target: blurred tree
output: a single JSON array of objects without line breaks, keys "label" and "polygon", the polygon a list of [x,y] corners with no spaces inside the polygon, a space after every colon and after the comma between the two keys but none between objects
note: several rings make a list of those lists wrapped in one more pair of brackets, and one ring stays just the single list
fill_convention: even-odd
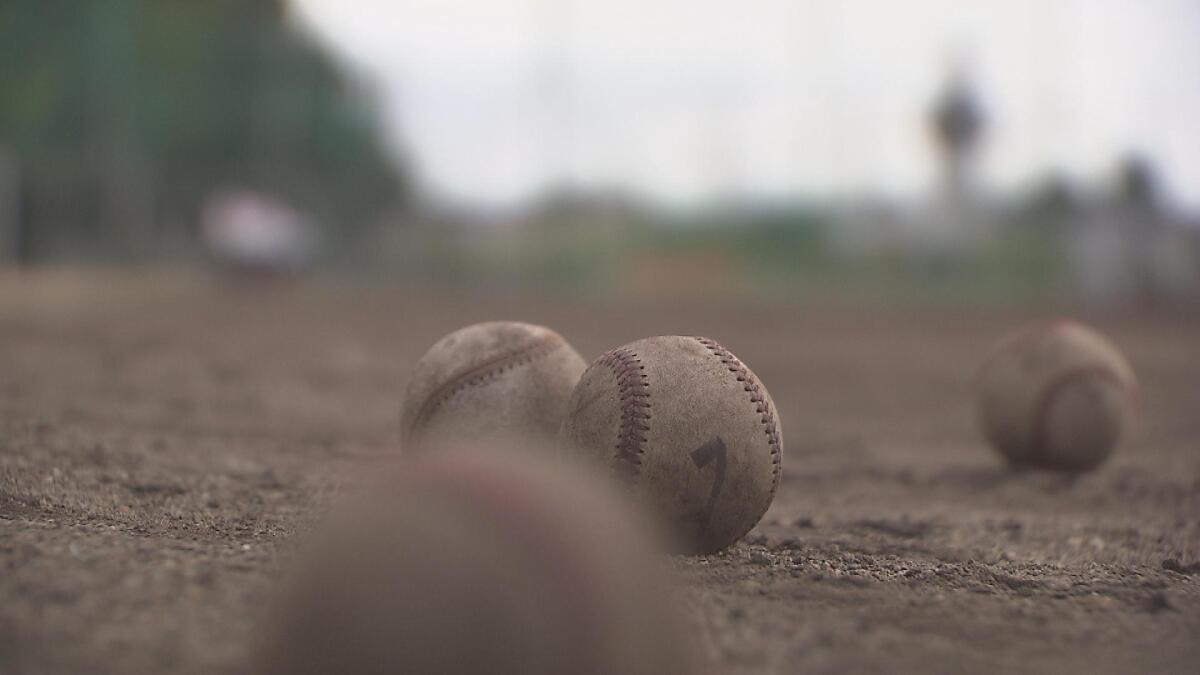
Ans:
[{"label": "blurred tree", "polygon": [[1119,199],[1138,208],[1153,209],[1157,206],[1158,198],[1158,178],[1154,168],[1148,159],[1138,154],[1131,153],[1121,158],[1117,170],[1118,177],[1117,194]]},{"label": "blurred tree", "polygon": [[182,234],[194,242],[196,215],[206,195],[225,186],[256,189],[281,197],[335,227],[331,238],[350,235],[373,216],[402,202],[405,178],[386,151],[366,99],[322,51],[288,22],[284,0],[0,0],[0,157],[17,167],[20,200],[18,240],[26,256],[61,254],[63,245],[99,247],[104,254],[153,254],[157,242]]},{"label": "blurred tree", "polygon": [[1021,201],[1017,210],[1017,224],[1026,224],[1040,228],[1061,228],[1081,210],[1080,200],[1067,177],[1062,173],[1055,171],[1040,177],[1026,198]]}]

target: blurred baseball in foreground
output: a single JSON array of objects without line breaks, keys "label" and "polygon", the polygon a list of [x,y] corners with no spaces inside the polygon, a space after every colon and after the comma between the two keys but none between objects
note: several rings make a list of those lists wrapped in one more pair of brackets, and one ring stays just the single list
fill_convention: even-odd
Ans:
[{"label": "blurred baseball in foreground", "polygon": [[1063,321],[1027,327],[1001,340],[982,368],[978,382],[978,409],[984,433],[994,447],[1014,464],[1068,471],[1081,471],[1096,467],[1111,454],[1131,420],[1136,404],[1136,380],[1131,366],[1115,346],[1097,332],[1074,321]]},{"label": "blurred baseball in foreground", "polygon": [[545,327],[515,322],[488,322],[465,327],[442,338],[417,362],[403,402],[401,430],[405,451],[417,447],[493,441],[500,439],[553,439],[561,424],[566,402],[587,362],[557,333]]},{"label": "blurred baseball in foreground", "polygon": [[519,455],[476,453],[472,456],[447,454],[411,460],[377,490],[361,495],[335,514],[302,557],[260,646],[258,671],[269,675],[342,674],[476,674],[551,675],[560,673],[653,675],[693,673],[701,663],[672,601],[672,588],[654,544],[622,502],[593,479]]},{"label": "blurred baseball in foreground", "polygon": [[762,383],[740,360],[716,342],[706,338],[667,336],[643,339],[608,352],[586,370],[571,397],[561,436],[565,449],[602,462],[644,501],[683,551],[701,553],[717,551],[737,541],[756,525],[772,502],[781,474],[782,439],[774,404]]}]

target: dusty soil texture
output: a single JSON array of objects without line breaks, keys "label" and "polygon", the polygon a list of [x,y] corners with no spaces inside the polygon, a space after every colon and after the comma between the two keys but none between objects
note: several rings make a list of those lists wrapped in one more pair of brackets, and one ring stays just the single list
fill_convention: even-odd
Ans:
[{"label": "dusty soil texture", "polygon": [[1077,478],[1008,470],[981,440],[973,420],[971,377],[993,339],[1009,328],[1054,312],[852,309],[843,306],[596,302],[396,289],[368,290],[288,284],[257,286],[206,283],[173,275],[42,273],[0,277],[0,673],[242,673],[251,636],[297,529],[326,499],[341,474],[395,451],[401,395],[413,361],[440,335],[473,321],[507,318],[543,323],[560,330],[588,358],[644,335],[705,334],[732,349],[762,377],[778,405],[785,440],[784,477],[774,507],[747,540],[718,555],[676,560],[697,625],[721,672],[1197,672],[1200,661],[1200,320],[1168,316],[1086,316],[1125,349],[1141,378],[1142,411],[1136,436],[1097,472]]}]

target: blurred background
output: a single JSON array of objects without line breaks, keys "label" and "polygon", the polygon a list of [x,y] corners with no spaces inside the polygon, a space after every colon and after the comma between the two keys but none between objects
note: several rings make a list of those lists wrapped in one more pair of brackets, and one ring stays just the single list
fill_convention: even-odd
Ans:
[{"label": "blurred background", "polygon": [[555,0],[210,0],[0,0],[0,259],[5,267],[154,265],[274,277],[318,273],[395,284],[427,284],[620,296],[923,298],[958,302],[1075,303],[1099,307],[1198,307],[1200,283],[1200,5],[1187,0],[1005,1],[662,0],[658,2]]}]

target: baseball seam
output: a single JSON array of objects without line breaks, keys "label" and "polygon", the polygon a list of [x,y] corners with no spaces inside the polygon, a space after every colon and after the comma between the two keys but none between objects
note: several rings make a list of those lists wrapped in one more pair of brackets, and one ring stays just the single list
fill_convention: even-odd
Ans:
[{"label": "baseball seam", "polygon": [[1050,410],[1056,397],[1067,385],[1087,377],[1094,377],[1111,383],[1123,389],[1127,388],[1127,384],[1115,373],[1108,368],[1096,365],[1073,368],[1061,373],[1043,387],[1034,403],[1030,433],[1030,461],[1046,461],[1046,427]]},{"label": "baseball seam", "polygon": [[1005,336],[992,346],[979,367],[976,374],[976,382],[980,382],[985,374],[1003,354],[1019,345],[1031,342],[1036,339],[1065,332],[1079,325],[1068,319],[1057,319],[1035,323],[1017,330]]},{"label": "baseball seam", "polygon": [[715,341],[704,337],[694,337],[694,339],[719,358],[723,365],[736,376],[736,380],[741,383],[745,392],[750,394],[750,401],[756,405],[756,410],[760,415],[764,431],[767,436],[771,454],[773,475],[771,492],[774,496],[781,477],[781,458],[782,452],[780,435],[775,415],[771,405],[767,400],[761,383],[735,355]]},{"label": "baseball seam", "polygon": [[621,417],[614,458],[614,471],[626,479],[634,480],[640,472],[644,447],[649,426],[651,404],[648,379],[640,359],[633,350],[623,347],[604,353],[596,364],[609,368],[616,377],[621,409]]},{"label": "baseball seam", "polygon": [[549,334],[539,338],[532,343],[507,352],[481,363],[450,378],[430,395],[414,417],[411,426],[411,432],[415,432],[438,408],[464,389],[473,386],[478,386],[495,378],[508,370],[546,356],[556,350],[560,343],[556,335]]}]

